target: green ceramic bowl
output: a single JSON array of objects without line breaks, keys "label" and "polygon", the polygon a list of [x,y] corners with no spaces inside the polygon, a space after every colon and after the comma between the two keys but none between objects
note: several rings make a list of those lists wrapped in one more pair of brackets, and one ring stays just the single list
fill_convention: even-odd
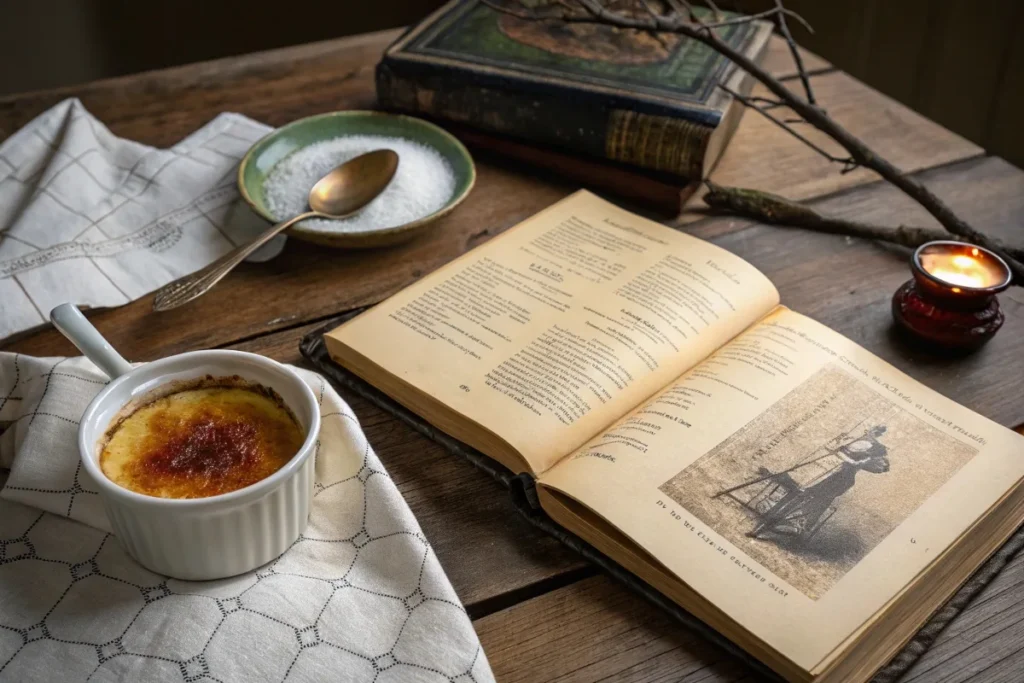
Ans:
[{"label": "green ceramic bowl", "polygon": [[415,237],[436,220],[452,211],[468,194],[474,185],[476,173],[471,156],[462,144],[450,134],[437,126],[421,119],[372,111],[343,111],[323,114],[297,120],[272,132],[257,142],[242,159],[238,173],[238,184],[241,195],[254,211],[272,223],[277,221],[266,206],[263,188],[264,182],[271,169],[285,157],[306,146],[322,141],[346,135],[373,135],[400,137],[432,147],[448,161],[456,177],[455,188],[447,203],[437,211],[418,220],[402,225],[378,230],[353,233],[317,231],[306,229],[300,224],[289,229],[288,234],[296,238],[330,246],[343,247],[375,247],[397,244]]}]

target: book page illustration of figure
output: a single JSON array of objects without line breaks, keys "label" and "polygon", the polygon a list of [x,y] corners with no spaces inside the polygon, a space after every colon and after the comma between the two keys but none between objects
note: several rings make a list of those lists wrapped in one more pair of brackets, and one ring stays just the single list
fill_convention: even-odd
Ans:
[{"label": "book page illustration of figure", "polygon": [[827,364],[768,409],[662,485],[658,489],[760,564],[812,599],[821,597],[978,452],[973,446],[953,437],[835,364]]},{"label": "book page illustration of figure", "polygon": [[878,440],[886,431],[886,426],[875,426],[848,440],[844,432],[837,441],[847,441],[836,447],[826,446],[823,453],[817,453],[810,459],[778,473],[763,467],[759,468],[757,478],[720,492],[716,496],[727,496],[751,512],[757,524],[748,534],[751,538],[766,540],[782,538],[795,538],[805,543],[810,541],[835,512],[838,499],[855,486],[857,474],[862,471],[878,474],[889,473],[888,449]]}]

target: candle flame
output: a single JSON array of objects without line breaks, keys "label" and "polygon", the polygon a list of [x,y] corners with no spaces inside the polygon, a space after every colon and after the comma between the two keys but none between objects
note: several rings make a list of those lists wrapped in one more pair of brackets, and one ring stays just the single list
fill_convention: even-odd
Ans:
[{"label": "candle flame", "polygon": [[960,287],[977,288],[986,288],[1000,283],[1003,278],[1003,274],[994,272],[992,264],[988,263],[976,248],[972,248],[970,254],[964,253],[939,253],[923,254],[921,258],[921,265],[929,274],[946,283],[953,286],[952,291],[960,294]]}]

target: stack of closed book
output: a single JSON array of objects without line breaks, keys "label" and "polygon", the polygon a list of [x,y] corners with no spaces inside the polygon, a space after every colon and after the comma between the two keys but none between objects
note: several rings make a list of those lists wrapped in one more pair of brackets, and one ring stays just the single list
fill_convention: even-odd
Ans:
[{"label": "stack of closed book", "polygon": [[[503,13],[477,0],[453,0],[412,29],[388,49],[377,69],[377,93],[381,107],[433,118],[450,126],[471,145],[541,166],[596,187],[662,205],[678,205],[686,183],[705,177],[720,157],[739,120],[743,107],[718,85],[748,93],[752,78],[707,46],[683,36],[617,28],[600,24],[566,22],[558,18],[534,20]],[[770,37],[771,25],[761,22],[742,22],[718,29],[729,44],[756,59],[761,55]]]}]

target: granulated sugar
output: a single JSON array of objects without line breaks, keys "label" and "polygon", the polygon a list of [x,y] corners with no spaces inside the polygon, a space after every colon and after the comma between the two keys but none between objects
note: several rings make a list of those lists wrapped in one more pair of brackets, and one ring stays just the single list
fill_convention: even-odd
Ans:
[{"label": "granulated sugar", "polygon": [[300,223],[307,229],[328,232],[361,232],[394,227],[428,216],[444,206],[452,196],[455,186],[455,177],[450,165],[435,149],[403,138],[365,135],[337,137],[305,147],[284,158],[272,168],[264,183],[264,193],[267,207],[279,221],[308,211],[308,193],[315,183],[335,167],[359,155],[378,149],[391,149],[399,155],[398,169],[387,188],[355,216],[339,220],[312,219]]}]

